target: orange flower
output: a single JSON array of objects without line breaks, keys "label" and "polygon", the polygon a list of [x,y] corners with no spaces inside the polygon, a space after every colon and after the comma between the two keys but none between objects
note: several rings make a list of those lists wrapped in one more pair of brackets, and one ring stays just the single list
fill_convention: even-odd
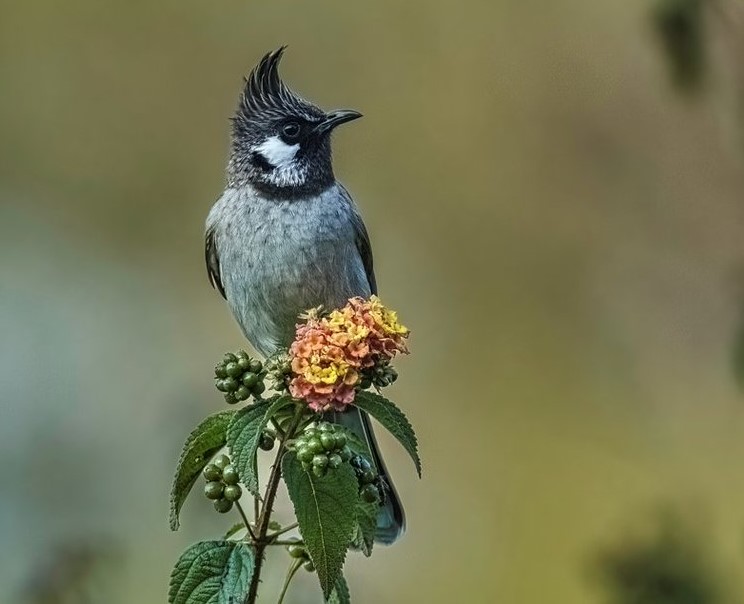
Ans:
[{"label": "orange flower", "polygon": [[368,300],[353,297],[343,308],[332,311],[327,317],[320,316],[319,310],[312,310],[301,316],[307,321],[297,326],[295,339],[290,348],[291,366],[294,375],[289,384],[290,393],[296,398],[305,400],[313,410],[321,412],[332,409],[341,410],[353,402],[357,386],[361,380],[360,370],[371,367],[380,362],[389,362],[398,352],[407,353],[405,341],[410,331],[400,324],[395,313],[387,309],[375,295]]}]

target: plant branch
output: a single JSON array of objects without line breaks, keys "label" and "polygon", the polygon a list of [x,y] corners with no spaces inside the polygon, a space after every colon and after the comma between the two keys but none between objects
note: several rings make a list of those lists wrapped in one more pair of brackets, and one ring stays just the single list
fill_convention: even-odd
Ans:
[{"label": "plant branch", "polygon": [[303,563],[303,559],[297,559],[291,566],[288,572],[277,604],[283,604],[285,596],[292,579]]},{"label": "plant branch", "polygon": [[302,418],[304,408],[298,404],[295,414],[287,428],[286,432],[281,436],[275,460],[271,470],[265,495],[263,499],[263,504],[257,526],[257,536],[255,540],[255,566],[248,593],[244,600],[244,604],[255,604],[257,598],[261,569],[263,564],[265,549],[268,544],[267,535],[270,517],[281,477],[281,462],[286,449],[286,443],[293,435]]},{"label": "plant branch", "polygon": [[256,542],[256,537],[252,529],[251,524],[248,519],[242,507],[238,501],[235,501],[235,505],[250,536],[252,541]]},{"label": "plant branch", "polygon": [[298,523],[294,521],[294,523],[282,528],[273,534],[268,536],[268,540],[269,539],[273,542],[275,538],[298,527]]}]

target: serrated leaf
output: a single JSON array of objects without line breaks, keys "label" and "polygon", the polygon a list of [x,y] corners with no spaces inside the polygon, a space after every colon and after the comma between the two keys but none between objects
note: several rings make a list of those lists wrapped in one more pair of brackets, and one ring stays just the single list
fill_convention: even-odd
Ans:
[{"label": "serrated leaf", "polygon": [[329,597],[341,573],[346,553],[350,544],[356,521],[356,505],[359,499],[357,477],[349,464],[344,464],[320,478],[305,471],[293,452],[289,452],[283,456],[282,472],[295,512],[299,526],[299,530],[316,570],[325,598]]},{"label": "serrated leaf", "polygon": [[357,393],[353,404],[373,417],[397,439],[413,459],[419,478],[421,474],[421,463],[418,451],[417,439],[410,423],[401,410],[391,401],[375,393],[363,391]]},{"label": "serrated leaf", "polygon": [[244,543],[233,541],[208,541],[194,544],[183,553],[176,564],[171,575],[168,600],[169,604],[235,604],[248,590],[254,571],[254,556],[252,548]]},{"label": "serrated leaf", "polygon": [[293,402],[290,396],[282,396],[272,400],[262,401],[239,410],[235,415],[228,428],[227,435],[227,440],[233,464],[237,467],[241,481],[253,495],[259,496],[259,491],[257,461],[257,455],[262,431],[266,426],[270,418],[279,410]]},{"label": "serrated leaf", "polygon": [[327,601],[328,604],[351,604],[350,594],[347,583],[343,575],[338,577],[336,582],[329,598]]},{"label": "serrated leaf", "polygon": [[356,524],[351,544],[354,548],[360,550],[367,558],[371,555],[377,528],[377,517],[379,509],[379,504],[375,502],[369,503],[361,500],[357,502],[356,513]]},{"label": "serrated leaf", "polygon": [[170,495],[170,528],[175,532],[180,526],[179,514],[186,498],[204,467],[215,453],[225,446],[227,429],[231,419],[237,411],[227,410],[211,415],[204,420],[191,433],[185,443],[179,460]]}]

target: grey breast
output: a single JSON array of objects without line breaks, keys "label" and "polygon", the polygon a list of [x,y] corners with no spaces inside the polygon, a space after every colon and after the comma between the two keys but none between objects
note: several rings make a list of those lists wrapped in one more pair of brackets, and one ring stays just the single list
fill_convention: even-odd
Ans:
[{"label": "grey breast", "polygon": [[267,355],[291,342],[299,313],[318,305],[333,308],[343,305],[349,297],[370,295],[370,287],[361,257],[357,248],[354,218],[358,218],[353,202],[338,184],[319,195],[308,199],[282,200],[267,199],[250,187],[227,189],[212,209],[207,220],[207,228],[214,230],[222,281],[230,308],[247,338],[260,353]]}]

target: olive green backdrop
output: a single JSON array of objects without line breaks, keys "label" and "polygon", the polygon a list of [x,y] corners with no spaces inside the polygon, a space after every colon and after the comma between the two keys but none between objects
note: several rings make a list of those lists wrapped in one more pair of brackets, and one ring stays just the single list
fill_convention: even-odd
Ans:
[{"label": "olive green backdrop", "polygon": [[[382,442],[409,516],[408,535],[395,547],[378,549],[370,561],[352,554],[347,567],[355,602],[586,604],[609,601],[609,588],[600,575],[602,553],[656,530],[658,515],[676,517],[722,596],[705,602],[740,602],[744,592],[744,404],[731,368],[731,351],[740,319],[744,249],[744,178],[725,71],[706,98],[680,97],[672,87],[649,20],[650,4],[639,0],[618,3],[499,1],[179,0],[40,0],[0,5],[0,575],[0,591],[7,602],[164,603],[170,565],[189,542],[218,535],[225,522],[198,496],[187,504],[180,533],[167,531],[169,479],[183,439],[198,419],[224,405],[211,383],[211,367],[224,351],[244,344],[220,296],[207,283],[202,254],[202,221],[223,185],[228,123],[243,77],[264,52],[289,43],[282,73],[295,89],[326,108],[353,107],[366,116],[335,134],[336,172],[359,201],[372,238],[381,295],[412,330],[412,355],[399,362],[401,378],[391,393],[418,430],[425,471],[420,482],[405,452],[387,437]],[[292,590],[291,603],[318,602],[314,578],[305,575]],[[277,558],[265,583],[263,601],[272,603],[286,563]]]}]

